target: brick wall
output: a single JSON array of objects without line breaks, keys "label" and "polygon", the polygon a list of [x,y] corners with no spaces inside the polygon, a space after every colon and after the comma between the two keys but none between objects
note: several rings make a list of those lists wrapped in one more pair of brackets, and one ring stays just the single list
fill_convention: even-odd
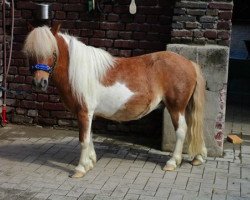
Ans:
[{"label": "brick wall", "polygon": [[177,1],[175,6],[173,20],[171,38],[172,43],[183,43],[206,44],[216,44],[220,45],[229,46],[230,44],[231,23],[233,4],[232,0],[226,0],[216,1],[212,0],[200,1],[189,1],[181,0]]},{"label": "brick wall", "polygon": [[[86,44],[105,49],[115,56],[133,56],[166,49],[166,44],[170,42],[171,32],[171,23],[174,1],[156,0],[137,0],[137,13],[134,15],[129,14],[129,6],[130,0],[117,0],[113,3],[107,3],[103,6],[103,13],[96,12],[88,13],[87,0],[59,0],[51,3],[52,11],[52,20],[47,22],[49,24],[56,21],[62,22],[62,29],[78,37]],[[36,12],[34,3],[30,1],[21,1],[16,1],[14,46],[13,55],[10,71],[8,78],[9,88],[11,93],[8,93],[8,99],[7,104],[9,112],[9,118],[12,122],[17,123],[37,124],[51,126],[55,126],[78,127],[74,116],[65,110],[61,103],[56,89],[51,85],[48,89],[47,93],[32,92],[32,86],[31,85],[32,77],[29,71],[28,64],[21,51],[24,39],[27,34],[26,23],[28,21],[34,25],[38,25],[42,23],[34,18]],[[162,111],[158,110],[147,117],[139,121],[119,124],[114,122],[109,122],[105,120],[95,119],[93,127],[100,132],[124,132],[148,134],[161,134],[161,125]]]}]

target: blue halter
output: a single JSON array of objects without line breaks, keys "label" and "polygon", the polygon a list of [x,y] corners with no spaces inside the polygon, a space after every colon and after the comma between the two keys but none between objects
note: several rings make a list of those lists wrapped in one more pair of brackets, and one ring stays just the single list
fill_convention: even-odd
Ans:
[{"label": "blue halter", "polygon": [[51,74],[53,71],[53,70],[57,63],[57,55],[55,50],[53,53],[53,59],[54,59],[53,61],[53,65],[51,67],[45,64],[42,64],[40,63],[33,66],[32,65],[30,69],[31,71],[33,73],[38,70],[41,70],[47,72]]},{"label": "blue halter", "polygon": [[37,70],[41,70],[46,72],[51,73],[52,70],[51,67],[47,66],[49,65],[41,64],[36,64],[36,65],[31,67],[31,71],[33,72]]}]

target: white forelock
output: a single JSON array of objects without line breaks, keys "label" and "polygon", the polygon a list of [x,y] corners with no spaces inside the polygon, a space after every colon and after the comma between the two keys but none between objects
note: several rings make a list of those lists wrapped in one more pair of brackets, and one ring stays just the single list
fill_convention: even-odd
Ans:
[{"label": "white forelock", "polygon": [[50,30],[48,26],[44,26],[42,27],[38,27],[31,31],[28,35],[25,41],[23,50],[25,54],[29,57],[36,58],[37,60],[40,59],[46,59],[52,56],[55,50],[58,56],[58,48],[56,39]]}]

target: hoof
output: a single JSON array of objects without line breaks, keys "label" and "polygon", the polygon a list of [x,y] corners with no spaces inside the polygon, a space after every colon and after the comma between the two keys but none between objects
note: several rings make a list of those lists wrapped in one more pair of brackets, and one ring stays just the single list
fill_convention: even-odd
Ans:
[{"label": "hoof", "polygon": [[73,175],[70,175],[71,178],[80,178],[84,176],[85,174],[85,173],[80,171],[76,171]]},{"label": "hoof", "polygon": [[191,164],[194,166],[198,166],[203,164],[204,163],[200,160],[195,158],[191,161]]},{"label": "hoof", "polygon": [[163,169],[165,171],[174,171],[176,168],[177,167],[171,164],[166,164]]}]

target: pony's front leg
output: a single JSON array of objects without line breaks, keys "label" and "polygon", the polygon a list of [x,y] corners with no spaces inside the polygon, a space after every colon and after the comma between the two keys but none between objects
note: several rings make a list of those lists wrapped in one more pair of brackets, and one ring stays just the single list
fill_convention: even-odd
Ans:
[{"label": "pony's front leg", "polygon": [[78,178],[83,177],[86,173],[87,171],[91,170],[96,162],[96,155],[92,139],[91,128],[92,120],[93,116],[93,112],[79,112],[77,118],[78,116],[79,132],[79,140],[81,144],[81,153],[79,163],[77,167],[76,166],[74,175],[71,176],[74,178]]},{"label": "pony's front leg", "polygon": [[185,118],[185,117],[183,114],[179,113],[176,115],[174,113],[170,113],[172,118],[173,123],[176,131],[176,143],[172,158],[169,160],[167,162],[163,170],[167,171],[171,171],[175,170],[177,166],[181,164],[182,158],[182,153],[184,141],[186,136],[187,128],[187,124]]}]

